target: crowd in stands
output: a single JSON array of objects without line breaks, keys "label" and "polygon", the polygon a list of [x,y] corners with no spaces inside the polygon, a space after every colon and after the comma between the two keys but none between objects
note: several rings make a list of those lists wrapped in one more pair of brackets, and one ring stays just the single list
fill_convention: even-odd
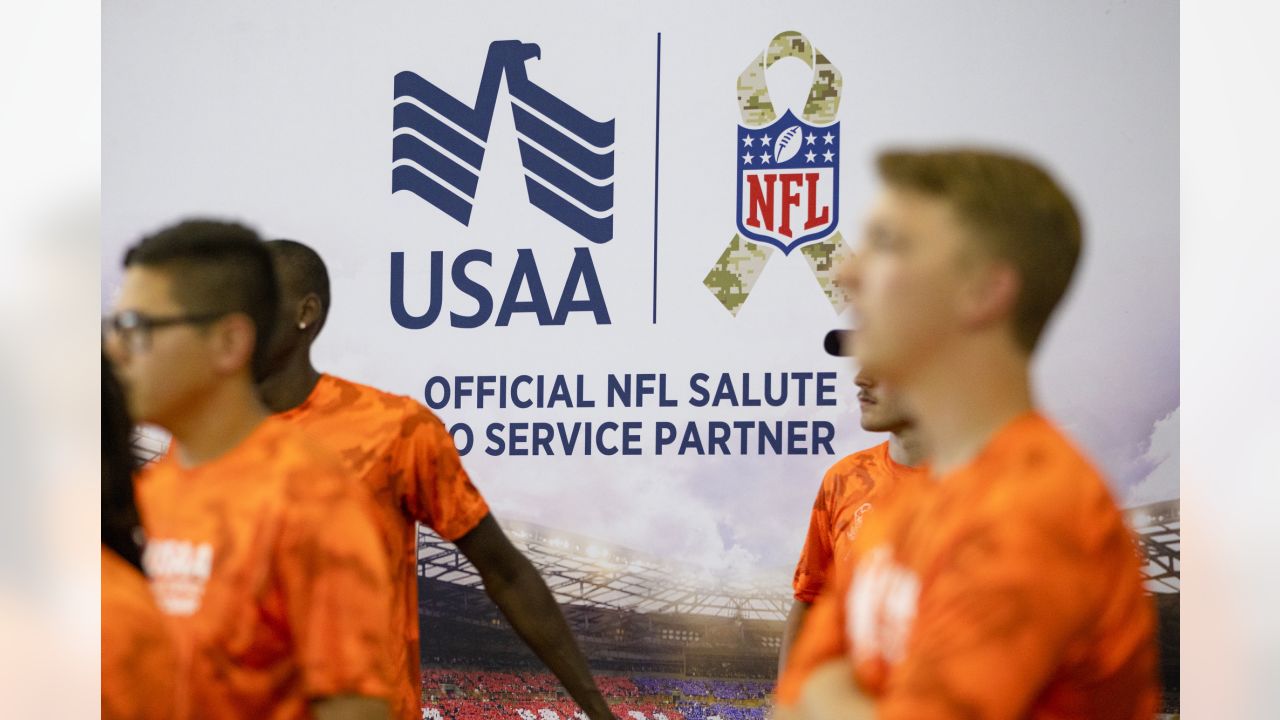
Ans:
[{"label": "crowd in stands", "polygon": [[[586,720],[577,707],[567,696],[554,676],[546,672],[459,670],[426,667],[423,671],[423,720]],[[752,680],[693,679],[672,677],[597,675],[597,684],[620,720],[764,720],[765,699],[774,688],[771,682]]]},{"label": "crowd in stands", "polygon": [[681,695],[686,697],[713,698],[720,700],[748,700],[765,698],[773,689],[773,683],[759,680],[724,680],[659,677],[634,677],[634,683],[642,695]]},{"label": "crowd in stands", "polygon": [[711,720],[716,717],[725,720],[763,720],[765,715],[765,708],[764,704],[750,705],[737,705],[722,703],[715,703],[705,704],[694,701],[684,701],[676,705],[687,720]]}]

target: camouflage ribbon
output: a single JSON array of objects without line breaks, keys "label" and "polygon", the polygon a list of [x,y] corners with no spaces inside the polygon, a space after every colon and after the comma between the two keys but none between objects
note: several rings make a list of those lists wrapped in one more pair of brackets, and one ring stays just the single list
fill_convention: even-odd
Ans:
[{"label": "camouflage ribbon", "polygon": [[[842,86],[841,73],[801,32],[787,31],[775,36],[766,49],[750,63],[737,79],[737,93],[743,125],[750,128],[762,128],[774,122],[777,116],[767,88],[766,70],[780,59],[791,57],[804,61],[813,71],[813,80],[802,114],[804,121],[814,125],[826,125],[836,121]],[[704,280],[704,284],[734,317],[745,302],[765,266],[776,249],[770,245],[753,242],[735,233]],[[835,268],[851,251],[838,230],[822,240],[804,245],[800,249],[816,279],[836,313],[842,312],[848,300],[835,283]]]}]

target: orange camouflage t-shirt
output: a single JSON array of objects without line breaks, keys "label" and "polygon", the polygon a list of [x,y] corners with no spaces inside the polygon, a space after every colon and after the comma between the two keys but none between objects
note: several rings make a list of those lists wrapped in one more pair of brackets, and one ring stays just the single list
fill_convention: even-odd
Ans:
[{"label": "orange camouflage t-shirt", "polygon": [[391,629],[398,641],[388,648],[389,660],[397,675],[392,717],[420,719],[421,695],[416,522],[420,521],[449,542],[469,533],[489,512],[489,508],[466,474],[452,437],[437,416],[416,400],[324,374],[305,402],[276,416],[304,431],[313,440],[345,461],[351,477],[358,478],[372,491],[395,590]]},{"label": "orange camouflage t-shirt", "polygon": [[825,475],[813,506],[808,532],[793,579],[794,598],[811,604],[826,585],[833,562],[845,562],[855,538],[872,507],[883,500],[902,479],[922,478],[928,476],[925,468],[908,466],[897,463],[890,457],[889,442],[846,456],[830,468]]},{"label": "orange camouflage t-shirt", "polygon": [[166,616],[177,647],[177,718],[188,719],[254,718],[258,720],[288,720],[311,717],[310,701],[341,694],[388,698],[391,690],[384,649],[390,641],[386,622],[392,603],[389,574],[369,494],[345,479],[337,460],[311,445],[296,429],[269,417],[236,447],[213,461],[183,469],[172,446],[168,455],[144,469],[136,482],[139,507],[149,540],[143,562],[160,610]]},{"label": "orange camouflage t-shirt", "polygon": [[102,635],[101,658],[101,710],[103,720],[168,720],[173,717],[175,651],[170,637],[166,632],[163,618],[156,606],[145,577],[116,553],[103,546],[101,554],[101,609]]},{"label": "orange camouflage t-shirt", "polygon": [[853,550],[853,563],[839,570],[830,591],[823,593],[809,615],[777,691],[781,704],[795,704],[810,671],[839,656],[851,659],[856,686],[876,701],[876,717],[882,720],[977,718],[1131,720],[1151,718],[1158,704],[1154,606],[1142,588],[1137,547],[1103,480],[1089,463],[1045,418],[1029,412],[1003,427],[971,463],[936,480],[903,483],[865,525]]}]

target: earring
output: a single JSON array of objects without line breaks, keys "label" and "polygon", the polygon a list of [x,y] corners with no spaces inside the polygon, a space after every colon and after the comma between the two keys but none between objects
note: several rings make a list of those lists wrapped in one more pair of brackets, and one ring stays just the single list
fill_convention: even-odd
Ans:
[{"label": "earring", "polygon": [[298,327],[299,330],[305,330],[307,326],[304,322],[299,322]]}]

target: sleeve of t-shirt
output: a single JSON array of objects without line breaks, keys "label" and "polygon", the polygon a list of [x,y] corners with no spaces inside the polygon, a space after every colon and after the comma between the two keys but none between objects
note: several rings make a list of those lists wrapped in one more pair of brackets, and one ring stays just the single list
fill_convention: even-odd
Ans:
[{"label": "sleeve of t-shirt", "polygon": [[[392,580],[371,505],[371,501],[362,485],[353,485],[336,478],[323,492],[293,501],[286,511],[277,566],[283,589],[285,612],[301,669],[303,692],[312,699],[348,693],[368,697],[390,697],[392,668],[387,667],[387,647],[403,638],[392,637]],[[325,483],[326,478],[312,478],[313,483]]]},{"label": "sleeve of t-shirt", "polygon": [[1088,572],[1093,562],[1064,529],[1003,518],[973,527],[949,553],[950,559],[936,571],[920,598],[905,656],[890,677],[877,708],[879,720],[936,720],[978,717],[993,720],[1024,717],[1085,623],[1103,575]]},{"label": "sleeve of t-shirt", "polygon": [[830,660],[846,656],[847,650],[841,589],[833,582],[822,590],[806,615],[799,636],[790,651],[776,690],[778,704],[786,706],[793,705],[798,701],[805,682],[815,669]]},{"label": "sleeve of t-shirt", "polygon": [[795,599],[804,602],[813,603],[827,582],[827,576],[833,561],[833,549],[831,541],[831,524],[830,503],[828,482],[825,478],[816,498],[812,510],[804,546],[794,573],[792,586]]},{"label": "sleeve of t-shirt", "polygon": [[414,517],[431,528],[446,540],[453,541],[468,533],[489,513],[489,507],[466,473],[451,435],[439,419],[424,407],[406,421],[406,434],[399,459],[405,505]]}]

